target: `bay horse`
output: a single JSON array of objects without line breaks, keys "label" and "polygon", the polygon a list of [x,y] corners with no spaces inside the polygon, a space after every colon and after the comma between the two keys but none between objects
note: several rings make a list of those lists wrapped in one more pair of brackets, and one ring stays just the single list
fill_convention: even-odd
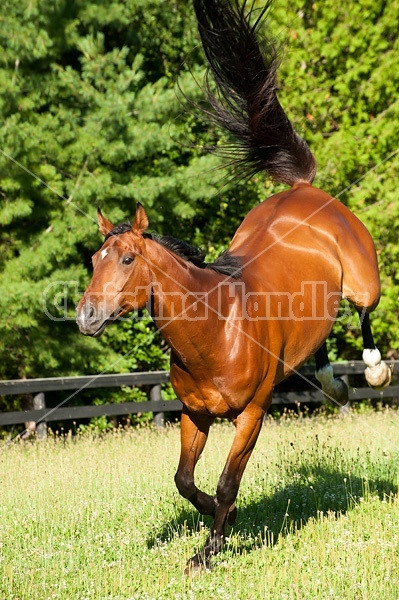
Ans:
[{"label": "bay horse", "polygon": [[[210,557],[222,549],[226,524],[232,524],[236,516],[235,503],[243,473],[258,437],[275,385],[297,370],[310,355],[315,355],[316,374],[326,395],[342,406],[348,402],[348,389],[342,380],[334,378],[328,359],[325,342],[337,317],[340,298],[348,299],[360,313],[364,347],[365,374],[370,385],[383,387],[390,382],[390,371],[374,344],[368,315],[377,305],[381,294],[375,247],[370,235],[359,219],[337,200],[312,185],[316,170],[316,161],[306,142],[295,132],[276,96],[276,74],[280,58],[269,38],[262,40],[259,30],[270,2],[258,13],[235,0],[193,0],[201,40],[218,92],[214,95],[206,85],[211,117],[239,139],[238,159],[244,173],[264,171],[275,181],[287,184],[288,189],[272,196],[251,210],[234,235],[230,248],[209,265],[199,250],[172,237],[147,233],[148,220],[144,207],[138,203],[133,223],[115,226],[98,210],[99,229],[106,241],[93,257],[93,277],[77,308],[77,322],[83,335],[100,336],[107,324],[132,311],[148,306],[154,322],[171,348],[170,379],[176,394],[182,403],[181,428],[181,455],[174,481],[180,493],[203,514],[214,518],[205,546],[188,561],[187,570],[198,570],[209,566]],[[205,445],[211,423],[217,418],[231,419],[237,431],[214,497],[196,488],[193,471]]]}]

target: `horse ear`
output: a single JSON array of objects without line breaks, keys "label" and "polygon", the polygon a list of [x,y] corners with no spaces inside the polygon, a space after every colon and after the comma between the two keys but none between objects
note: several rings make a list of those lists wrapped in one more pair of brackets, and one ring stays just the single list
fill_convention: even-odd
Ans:
[{"label": "horse ear", "polygon": [[136,208],[136,213],[134,221],[132,227],[132,232],[138,235],[143,235],[147,228],[149,224],[148,218],[146,214],[145,210],[141,203],[138,202]]},{"label": "horse ear", "polygon": [[101,211],[99,207],[97,210],[97,218],[98,222],[99,230],[102,235],[107,236],[109,232],[113,229],[114,229],[114,225],[107,219],[103,216]]}]

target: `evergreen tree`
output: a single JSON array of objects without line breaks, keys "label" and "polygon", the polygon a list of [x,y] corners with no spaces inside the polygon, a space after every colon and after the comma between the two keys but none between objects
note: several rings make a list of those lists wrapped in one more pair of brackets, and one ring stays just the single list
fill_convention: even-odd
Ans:
[{"label": "evergreen tree", "polygon": [[[133,215],[137,200],[146,206],[153,231],[168,233],[206,247],[211,257],[227,244],[238,224],[252,206],[279,189],[259,176],[249,183],[227,178],[217,158],[200,147],[222,143],[226,134],[214,130],[193,108],[187,107],[181,92],[200,104],[203,96],[197,82],[203,79],[204,63],[190,1],[132,0],[110,2],[105,0],[56,0],[52,2],[3,0],[0,36],[0,225],[0,329],[0,378],[51,376],[167,367],[165,347],[147,319],[110,326],[102,338],[93,340],[79,335],[74,320],[74,305],[90,279],[90,256],[102,243],[94,220],[97,206],[115,223]],[[399,77],[398,53],[399,3],[382,0],[368,0],[340,5],[334,1],[276,0],[271,16],[270,30],[287,43],[280,72],[280,100],[296,127],[308,141],[320,165],[315,184],[340,198],[368,225],[376,242],[381,268],[383,298],[372,322],[381,349],[394,355],[399,347],[397,298],[399,293],[397,223],[399,216],[395,176],[398,169],[399,107],[397,96]],[[351,347],[360,348],[359,334],[338,323],[331,347],[333,357],[354,357]]]}]

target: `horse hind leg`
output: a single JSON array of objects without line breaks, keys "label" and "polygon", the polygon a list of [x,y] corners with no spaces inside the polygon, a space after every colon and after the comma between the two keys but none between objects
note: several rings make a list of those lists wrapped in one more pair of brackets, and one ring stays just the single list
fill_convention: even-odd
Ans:
[{"label": "horse hind leg", "polygon": [[384,360],[382,360],[380,352],[376,346],[375,346],[371,330],[369,315],[368,313],[358,310],[360,318],[362,334],[364,346],[362,357],[366,367],[364,374],[367,382],[370,386],[376,389],[383,389],[389,385],[391,381],[391,370]]},{"label": "horse hind leg", "polygon": [[339,411],[344,414],[348,412],[350,408],[349,393],[348,387],[346,383],[341,377],[334,378],[333,369],[328,358],[326,343],[324,342],[323,344],[315,354],[316,366],[315,376],[321,385],[324,396],[328,400],[339,406]]}]

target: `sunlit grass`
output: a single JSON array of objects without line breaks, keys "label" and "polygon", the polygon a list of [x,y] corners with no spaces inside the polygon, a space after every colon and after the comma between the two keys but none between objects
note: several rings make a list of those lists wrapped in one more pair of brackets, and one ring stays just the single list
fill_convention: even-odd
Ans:
[{"label": "sunlit grass", "polygon": [[[20,443],[2,447],[0,455],[1,488],[0,505],[0,599],[173,599],[320,599],[329,598],[399,600],[399,504],[397,495],[399,480],[399,413],[387,411],[341,418],[287,418],[266,423],[243,480],[238,501],[239,515],[224,551],[214,559],[212,571],[193,578],[183,576],[185,562],[204,541],[209,523],[179,496],[172,481],[179,455],[179,431],[177,427],[160,432],[148,429],[121,431],[96,437],[86,434],[75,439],[50,439],[46,442]],[[199,485],[211,494],[214,490],[234,433],[232,425],[217,425],[212,428],[209,442],[197,469]]]}]

